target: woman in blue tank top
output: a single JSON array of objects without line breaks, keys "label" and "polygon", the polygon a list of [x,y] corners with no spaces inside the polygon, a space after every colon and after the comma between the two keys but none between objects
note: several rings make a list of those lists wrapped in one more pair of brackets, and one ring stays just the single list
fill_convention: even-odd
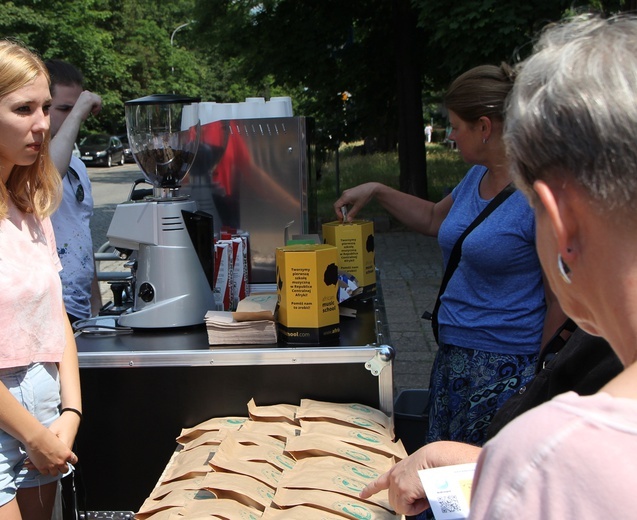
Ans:
[{"label": "woman in blue tank top", "polygon": [[[535,248],[535,224],[533,212],[523,194],[515,192],[504,201],[482,222],[468,234],[462,245],[461,259],[442,296],[438,316],[438,349],[430,380],[429,425],[427,441],[452,440],[482,445],[492,417],[504,402],[533,377],[535,363],[541,347],[566,318],[545,282]],[[492,199],[511,183],[502,136],[505,101],[514,81],[511,69],[504,64],[500,67],[488,65],[476,67],[459,76],[451,85],[445,98],[452,130],[449,136],[467,163],[474,165],[453,192],[436,204],[374,182],[366,183],[344,191],[334,205],[337,215],[342,219],[341,207],[349,205],[348,219],[352,219],[367,202],[374,198],[397,219],[412,229],[430,236],[437,236],[446,266],[456,241]]]}]

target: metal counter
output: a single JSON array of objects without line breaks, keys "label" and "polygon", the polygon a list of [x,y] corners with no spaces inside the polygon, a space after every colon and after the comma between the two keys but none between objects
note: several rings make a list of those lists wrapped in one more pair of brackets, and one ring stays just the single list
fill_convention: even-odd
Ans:
[{"label": "metal counter", "polygon": [[136,331],[132,334],[92,335],[82,333],[77,338],[83,401],[84,418],[77,440],[79,502],[88,511],[136,511],[149,494],[175,448],[175,440],[182,428],[191,427],[211,417],[247,416],[247,403],[253,397],[259,406],[281,403],[298,404],[302,398],[339,402],[358,402],[378,408],[391,415],[393,411],[393,389],[392,362],[394,355],[387,328],[381,286],[379,282],[376,296],[365,301],[347,302],[342,305],[356,309],[356,318],[341,318],[341,336],[338,345],[314,347],[288,347],[284,345],[268,345],[214,348],[209,346],[204,326],[168,331]]}]

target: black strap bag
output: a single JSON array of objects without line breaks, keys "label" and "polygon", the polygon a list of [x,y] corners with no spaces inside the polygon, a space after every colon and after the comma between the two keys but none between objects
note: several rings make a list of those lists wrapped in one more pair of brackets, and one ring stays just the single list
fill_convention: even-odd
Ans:
[{"label": "black strap bag", "polygon": [[[580,395],[591,395],[597,392],[607,383],[623,370],[623,365],[608,343],[603,338],[590,335],[578,328],[572,320],[567,320],[542,350],[536,368],[536,376],[526,385],[520,388],[517,393],[510,397],[498,411],[491,422],[487,434],[487,439],[492,438],[508,423],[523,413],[567,391],[574,391]],[[564,330],[573,332],[565,341],[562,337]]]},{"label": "black strap bag", "polygon": [[501,204],[516,190],[512,182],[498,193],[466,229],[456,242],[451,252],[441,284],[433,311],[431,313],[427,311],[421,317],[431,321],[434,336],[437,343],[439,342],[438,337],[438,313],[441,302],[441,297],[444,292],[451,277],[460,263],[462,252],[462,244],[466,237],[481,223]]}]

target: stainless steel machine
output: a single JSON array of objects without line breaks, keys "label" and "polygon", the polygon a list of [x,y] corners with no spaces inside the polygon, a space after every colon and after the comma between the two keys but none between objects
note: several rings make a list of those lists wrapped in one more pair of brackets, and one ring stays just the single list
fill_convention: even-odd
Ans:
[{"label": "stainless steel machine", "polygon": [[118,317],[118,326],[148,329],[181,327],[202,324],[207,311],[214,308],[213,288],[214,250],[213,216],[198,209],[196,201],[179,193],[181,183],[188,173],[196,157],[201,131],[197,109],[198,99],[174,95],[153,95],[125,102],[125,111],[128,136],[133,156],[148,182],[153,185],[153,196],[139,201],[128,201],[117,206],[107,234],[110,244],[117,249],[133,251],[131,292],[134,300],[133,306]]},{"label": "stainless steel machine", "polygon": [[250,262],[250,283],[261,286],[275,283],[275,252],[277,247],[283,246],[286,229],[290,236],[317,232],[315,178],[313,160],[313,121],[305,117],[274,117],[266,118],[220,120],[202,123],[199,149],[190,173],[183,183],[181,193],[188,193],[201,210],[214,215],[215,232],[219,233],[222,228],[241,229],[249,234]]}]

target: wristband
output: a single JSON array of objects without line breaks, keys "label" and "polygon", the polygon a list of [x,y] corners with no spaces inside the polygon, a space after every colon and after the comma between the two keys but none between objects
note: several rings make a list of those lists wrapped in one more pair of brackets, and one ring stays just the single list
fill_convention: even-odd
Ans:
[{"label": "wristband", "polygon": [[68,407],[61,409],[60,414],[61,415],[65,412],[71,412],[76,414],[80,419],[81,422],[83,418],[83,417],[82,413],[78,410],[74,408]]}]

